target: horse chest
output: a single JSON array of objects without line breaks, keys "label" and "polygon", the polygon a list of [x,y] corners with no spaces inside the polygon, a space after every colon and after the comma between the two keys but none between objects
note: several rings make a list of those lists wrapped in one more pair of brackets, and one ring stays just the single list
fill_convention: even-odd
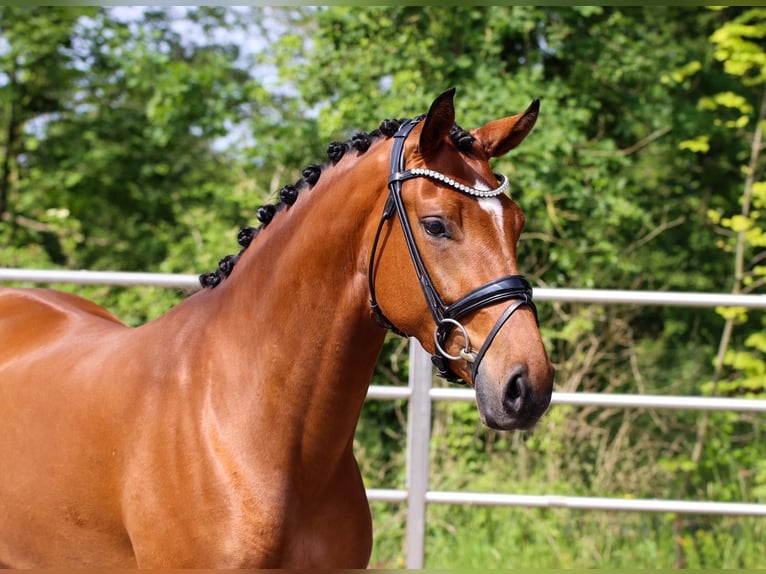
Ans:
[{"label": "horse chest", "polygon": [[312,489],[312,481],[320,478],[308,472],[290,472],[291,479],[279,478],[282,473],[269,474],[254,469],[240,476],[221,474],[210,468],[188,477],[175,488],[161,492],[156,489],[146,489],[128,496],[136,502],[126,524],[139,567],[239,567],[262,568],[345,567],[364,568],[369,560],[372,538],[369,507],[355,461],[341,464],[331,479],[321,478],[326,487]]}]

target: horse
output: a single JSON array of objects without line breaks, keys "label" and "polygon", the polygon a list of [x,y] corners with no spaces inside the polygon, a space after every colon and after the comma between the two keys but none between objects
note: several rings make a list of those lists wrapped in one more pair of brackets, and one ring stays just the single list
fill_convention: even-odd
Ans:
[{"label": "horse", "polygon": [[509,178],[492,172],[489,161],[515,148],[534,127],[540,106],[536,99],[526,111],[466,131],[455,125],[454,88],[436,97],[426,114],[407,120],[384,120],[376,130],[330,144],[326,162],[308,166],[298,181],[281,189],[278,202],[257,209],[258,225],[239,231],[239,253],[222,258],[217,270],[200,276],[201,287],[157,319],[129,328],[103,307],[75,295],[48,289],[2,288],[0,298],[0,563],[10,567],[136,567],[365,568],[372,549],[371,515],[360,471],[352,450],[354,433],[373,371],[388,330],[417,339],[430,352],[439,375],[474,386],[479,417],[489,427],[506,430],[531,428],[549,407],[554,373],[541,337],[530,284],[517,270],[517,245],[525,221],[521,209],[508,195]]}]

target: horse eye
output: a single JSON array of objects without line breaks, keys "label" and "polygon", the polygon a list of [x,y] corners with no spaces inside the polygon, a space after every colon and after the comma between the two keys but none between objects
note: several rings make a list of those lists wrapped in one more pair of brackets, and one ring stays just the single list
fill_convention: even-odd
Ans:
[{"label": "horse eye", "polygon": [[443,220],[437,217],[429,217],[421,220],[421,224],[428,235],[439,238],[448,238],[450,235]]}]

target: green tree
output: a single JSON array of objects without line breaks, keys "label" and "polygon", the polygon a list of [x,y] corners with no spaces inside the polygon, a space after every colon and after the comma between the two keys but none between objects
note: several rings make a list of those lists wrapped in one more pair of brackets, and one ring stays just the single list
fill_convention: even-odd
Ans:
[{"label": "green tree", "polygon": [[[2,231],[3,265],[48,267],[53,264],[76,268],[198,272],[213,265],[233,245],[237,227],[269,189],[264,183],[240,177],[240,160],[223,138],[235,126],[250,119],[265,94],[241,60],[239,45],[220,39],[240,25],[222,8],[145,9],[125,19],[106,8],[3,8],[1,33],[9,48],[4,54],[7,80],[0,95],[5,103],[5,168],[2,180],[3,219],[11,223]],[[99,298],[136,323],[166,308],[177,296],[167,293],[150,314],[132,311],[136,302],[122,290],[109,290],[116,299]],[[208,40],[201,42],[190,41],[178,29],[195,25]]]},{"label": "green tree", "polygon": [[28,126],[39,126],[50,118],[61,114],[76,90],[76,81],[83,76],[73,64],[72,53],[67,51],[73,44],[74,28],[79,18],[95,13],[93,9],[84,9],[76,11],[50,10],[40,7],[1,7],[0,12],[0,28],[6,47],[0,54],[0,100],[3,110],[2,130],[3,138],[2,167],[0,173],[0,220],[7,223],[3,237],[17,231],[21,224],[42,234],[43,242],[52,252],[54,260],[61,255],[55,248],[55,239],[43,223],[24,215],[18,191],[23,176],[20,158],[34,149],[36,142]]},{"label": "green tree", "polygon": [[[766,267],[760,264],[765,254],[764,216],[762,210],[766,203],[766,185],[764,181],[763,132],[766,121],[766,54],[762,41],[766,36],[766,9],[749,9],[736,14],[716,29],[710,37],[716,59],[730,79],[723,90],[701,97],[697,105],[716,114],[712,132],[704,132],[691,140],[681,143],[680,147],[702,155],[710,155],[713,142],[723,133],[736,139],[748,151],[739,155],[729,175],[736,184],[729,187],[736,204],[719,200],[706,214],[719,231],[718,245],[732,267],[728,275],[730,291],[735,294],[758,292],[766,281]],[[678,488],[678,496],[685,496],[690,492],[712,491],[720,499],[764,499],[766,495],[766,452],[762,438],[765,425],[746,415],[705,413],[699,420],[693,449],[672,462],[684,469]],[[756,319],[742,308],[721,308],[718,312],[724,319],[711,379],[702,385],[702,393],[719,396],[766,397],[766,346],[762,332],[766,319],[762,316]],[[677,566],[688,565],[688,545],[684,537],[677,535]],[[676,523],[677,534],[683,524],[680,519]],[[689,66],[686,71],[696,73],[695,66]],[[738,208],[736,213],[730,213],[735,204]]]}]

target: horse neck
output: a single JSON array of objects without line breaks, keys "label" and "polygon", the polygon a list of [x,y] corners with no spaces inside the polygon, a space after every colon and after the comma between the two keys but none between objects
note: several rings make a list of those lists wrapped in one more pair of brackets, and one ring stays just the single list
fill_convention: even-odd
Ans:
[{"label": "horse neck", "polygon": [[215,367],[217,381],[212,403],[220,414],[220,424],[241,423],[237,431],[256,437],[273,436],[288,437],[284,444],[292,444],[305,466],[317,460],[325,464],[349,451],[365,395],[385,334],[372,320],[365,269],[370,239],[366,223],[380,209],[385,198],[364,167],[377,160],[373,157],[343,159],[336,167],[326,169],[318,183],[286,211],[281,212],[254,239],[228,278],[207,295],[215,300],[216,316],[205,329],[205,340],[215,340],[223,361]]}]

